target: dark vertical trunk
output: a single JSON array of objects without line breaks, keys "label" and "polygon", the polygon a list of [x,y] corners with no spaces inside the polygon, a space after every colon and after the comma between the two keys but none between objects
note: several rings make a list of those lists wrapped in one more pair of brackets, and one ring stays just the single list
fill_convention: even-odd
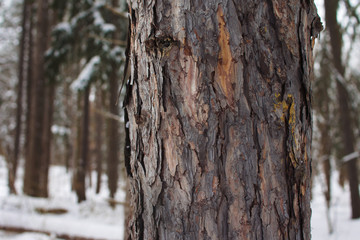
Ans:
[{"label": "dark vertical trunk", "polygon": [[16,194],[15,182],[19,156],[20,150],[20,140],[22,125],[22,117],[23,109],[22,105],[23,99],[23,91],[24,79],[26,76],[26,46],[27,42],[26,42],[28,34],[29,28],[28,21],[29,23],[29,13],[30,9],[29,1],[25,0],[23,2],[22,23],[21,28],[22,26],[22,31],[20,39],[20,46],[18,71],[19,79],[17,93],[17,101],[16,120],[16,124],[14,142],[14,149],[12,158],[10,159],[8,179],[9,185],[10,193]]},{"label": "dark vertical trunk", "polygon": [[[110,192],[110,196],[112,199],[115,195],[117,189],[118,173],[118,168],[119,156],[118,152],[119,146],[119,132],[118,123],[116,119],[109,118],[108,121],[108,160],[107,165],[108,185]],[[110,78],[110,92],[109,96],[110,98],[109,105],[110,113],[118,116],[118,105],[116,105],[117,99],[118,79],[115,68],[113,68],[113,72]]]},{"label": "dark vertical trunk", "polygon": [[83,93],[78,91],[77,95],[76,122],[76,136],[74,139],[74,150],[75,150],[73,162],[74,175],[73,176],[73,182],[72,187],[75,192],[79,195],[78,193],[81,186],[80,182],[81,180],[78,173],[80,171],[81,165],[81,149],[82,135],[83,129],[82,131],[83,107],[82,101],[83,97]]},{"label": "dark vertical trunk", "polygon": [[33,84],[32,65],[31,67],[33,56],[33,12],[34,4],[30,3],[29,10],[29,26],[28,35],[27,56],[27,66],[26,87],[26,122],[24,150],[25,159],[29,158],[29,145],[28,147],[30,140],[30,125],[32,98],[31,91]]},{"label": "dark vertical trunk", "polygon": [[[329,228],[330,233],[333,231],[332,222],[330,218],[331,189],[331,171],[332,173],[330,157],[331,155],[331,150],[333,146],[331,135],[330,136],[331,122],[332,122],[329,105],[331,104],[331,99],[328,92],[331,87],[331,66],[329,66],[329,54],[328,49],[325,47],[320,50],[319,55],[320,71],[319,75],[316,79],[314,89],[314,109],[318,117],[317,118],[316,124],[319,130],[320,137],[319,140],[319,159],[316,161],[323,172],[325,177],[325,187],[324,194],[327,206],[327,217]],[[321,46],[326,46],[328,42],[324,37],[321,42]]]},{"label": "dark vertical trunk", "polygon": [[[327,28],[329,31],[332,56],[332,61],[338,76],[336,82],[339,106],[340,117],[339,122],[344,155],[345,155],[355,152],[355,138],[354,134],[353,121],[351,117],[351,108],[349,95],[344,81],[345,75],[345,68],[342,62],[342,34],[336,17],[339,1],[337,0],[328,0],[324,1],[325,9],[325,17]],[[359,185],[357,171],[357,159],[352,159],[346,163],[347,174],[349,182],[351,196],[352,218],[360,218],[360,199],[358,185]]]},{"label": "dark vertical trunk", "polygon": [[321,28],[319,21],[313,1],[255,1],[251,0],[223,1],[190,1],[186,2],[170,1],[139,2],[130,0],[131,32],[130,52],[131,76],[128,86],[129,92],[126,98],[130,128],[131,156],[126,161],[130,174],[132,214],[128,227],[131,239],[310,239],[310,166],[311,124],[310,83],[313,72],[313,64],[311,39],[315,37]]},{"label": "dark vertical trunk", "polygon": [[44,150],[43,148],[42,139],[44,132],[44,120],[46,85],[46,81],[44,67],[44,55],[47,47],[48,37],[48,0],[38,0],[37,3],[36,36],[34,46],[34,54],[32,62],[32,66],[33,80],[31,92],[30,120],[29,125],[30,129],[28,147],[28,153],[25,166],[24,189],[24,193],[31,196],[40,197],[48,197],[47,189],[44,189],[40,181],[45,179],[44,175],[48,172],[43,171],[43,167],[46,163],[42,162],[44,160],[41,156]]},{"label": "dark vertical trunk", "polygon": [[[67,129],[71,129],[74,126],[76,126],[76,124],[72,124],[74,118],[75,119],[71,112],[73,102],[72,101],[71,95],[70,86],[69,82],[65,81],[64,84],[64,90],[63,103],[65,107],[65,112],[67,119],[65,125]],[[75,134],[69,133],[64,136],[65,152],[64,156],[65,158],[65,164],[67,172],[69,171],[70,167],[71,160],[74,156],[73,157],[74,147],[72,143],[71,144],[72,136],[77,134]]]},{"label": "dark vertical trunk", "polygon": [[[95,156],[96,160],[96,170],[97,174],[96,189],[96,193],[99,193],[101,188],[102,165],[103,164],[102,160],[103,156],[102,147],[103,136],[102,138],[103,126],[103,118],[99,113],[95,113],[95,120],[94,118],[95,124],[95,130],[96,136],[95,134],[96,150]],[[96,107],[97,109],[101,109],[103,106],[103,99],[102,95],[103,91],[100,86],[96,91],[96,97],[95,101]]]},{"label": "dark vertical trunk", "polygon": [[87,86],[84,91],[83,96],[83,113],[82,124],[81,145],[79,145],[78,144],[79,149],[80,147],[81,146],[81,157],[79,158],[80,162],[78,164],[76,171],[76,191],[78,198],[78,202],[81,202],[86,200],[86,174],[88,166],[89,139],[89,100],[90,86]]},{"label": "dark vertical trunk", "polygon": [[[117,189],[118,175],[119,151],[119,143],[120,145],[119,136],[119,129],[118,122],[114,119],[109,119],[108,122],[108,160],[107,165],[108,185],[110,192],[110,197],[114,198]],[[118,115],[119,113],[117,102],[118,93],[117,93],[119,84],[118,83],[119,81],[117,71],[118,73],[118,65],[114,61],[111,65],[112,69],[112,72],[110,76],[110,81],[109,85],[110,91],[109,98],[109,109],[111,114]],[[118,7],[117,1],[112,0],[112,7]],[[118,34],[115,33],[113,37],[115,39],[117,38]],[[115,22],[115,20],[112,21]]]},{"label": "dark vertical trunk", "polygon": [[53,103],[54,105],[55,91],[55,84],[53,83],[48,83],[46,87],[45,101],[44,114],[43,116],[44,120],[44,130],[42,138],[42,146],[43,152],[41,153],[42,161],[41,172],[42,172],[40,185],[41,185],[42,190],[47,192],[48,186],[48,173],[50,164],[51,154],[51,148],[52,134],[51,129],[53,117],[54,108]]}]

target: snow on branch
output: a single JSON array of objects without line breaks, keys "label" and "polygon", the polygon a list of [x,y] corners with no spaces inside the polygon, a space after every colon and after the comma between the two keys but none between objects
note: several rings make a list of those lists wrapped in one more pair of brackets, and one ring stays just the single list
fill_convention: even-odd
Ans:
[{"label": "snow on branch", "polygon": [[342,158],[342,162],[345,163],[349,161],[359,157],[359,155],[360,157],[359,152],[356,151],[351,153],[347,155],[346,155]]},{"label": "snow on branch", "polygon": [[110,32],[114,32],[116,29],[115,25],[109,23],[105,23],[105,22],[99,11],[94,11],[93,14],[95,27],[96,26],[100,28],[102,32],[106,33]]},{"label": "snow on branch", "polygon": [[81,91],[85,89],[89,84],[95,73],[96,73],[97,67],[99,65],[100,61],[100,57],[98,56],[94,56],[85,66],[83,70],[81,72],[78,77],[71,85],[71,89],[74,91]]},{"label": "snow on branch", "polygon": [[66,22],[60,22],[62,23],[58,23],[54,28],[53,32],[62,32],[66,33],[70,35],[72,31],[72,29],[70,25],[70,23]]}]

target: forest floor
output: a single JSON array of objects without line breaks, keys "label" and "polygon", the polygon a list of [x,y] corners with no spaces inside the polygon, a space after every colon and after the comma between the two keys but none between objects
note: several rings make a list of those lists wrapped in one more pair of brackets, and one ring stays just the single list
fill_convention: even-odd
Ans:
[{"label": "forest floor", "polygon": [[[124,207],[120,204],[116,204],[114,210],[109,204],[109,194],[107,188],[107,179],[105,175],[103,176],[101,190],[99,194],[95,194],[95,174],[93,174],[93,186],[87,189],[87,200],[79,204],[77,202],[76,194],[71,191],[71,174],[66,172],[65,167],[53,166],[50,168],[49,179],[49,198],[47,199],[29,197],[22,194],[12,195],[8,195],[6,164],[0,155],[0,240],[52,240],[65,239],[88,240],[96,239],[111,240],[121,240],[123,235],[124,226]],[[116,202],[120,203],[125,200],[124,184],[120,183],[118,191],[115,198]],[[22,187],[22,181],[16,181],[17,190],[21,193]],[[23,171],[19,167],[19,179],[22,179]]]},{"label": "forest floor", "polygon": [[[323,193],[324,189],[325,178],[321,175],[315,176],[313,183],[311,208],[312,206],[312,217],[311,221],[312,235],[312,240],[353,240],[360,239],[360,219],[356,220],[351,220],[350,192],[347,184],[343,189],[338,183],[339,175],[336,170],[332,175],[331,187],[332,195],[330,210],[327,210],[325,198]],[[332,226],[333,232],[329,234],[330,225]]]},{"label": "forest floor", "polygon": [[[66,172],[65,168],[53,165],[50,170],[49,183],[49,199],[32,198],[21,194],[15,196],[8,194],[6,164],[0,156],[0,240],[58,240],[62,239],[85,240],[95,239],[112,240],[121,240],[124,228],[124,212],[123,205],[119,204],[113,209],[108,204],[108,194],[106,176],[103,176],[102,191],[96,196],[94,186],[88,189],[86,201],[80,204],[77,203],[75,193],[71,191],[71,174]],[[350,220],[351,214],[349,200],[350,196],[348,188],[343,189],[337,185],[337,174],[334,173],[332,184],[333,192],[331,207],[329,214],[333,228],[333,233],[329,234],[326,205],[323,194],[323,181],[321,176],[316,176],[314,180],[312,207],[312,240],[350,240],[359,239],[360,233],[360,220]],[[116,198],[116,202],[123,202],[126,196],[121,182]],[[23,184],[19,179],[16,184],[17,189],[20,193]],[[67,213],[59,214],[44,213],[51,210],[61,213],[66,209]],[[18,174],[21,180],[23,172],[21,167]]]}]

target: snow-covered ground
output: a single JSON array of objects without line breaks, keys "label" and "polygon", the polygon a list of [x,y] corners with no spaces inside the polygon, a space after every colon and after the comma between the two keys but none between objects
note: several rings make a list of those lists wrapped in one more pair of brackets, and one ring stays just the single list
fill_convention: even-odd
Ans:
[{"label": "snow-covered ground", "polygon": [[[0,226],[21,228],[53,233],[53,236],[36,233],[29,233],[17,234],[0,231],[0,240],[56,240],[56,236],[64,234],[69,236],[87,238],[110,240],[121,240],[123,235],[124,226],[124,210],[122,205],[118,205],[113,209],[109,206],[108,199],[109,194],[107,188],[105,175],[102,184],[102,190],[99,195],[95,194],[94,186],[87,190],[87,200],[78,205],[75,193],[70,191],[71,187],[71,177],[63,167],[53,166],[50,169],[49,186],[49,198],[45,199],[29,197],[22,194],[16,196],[8,194],[6,164],[0,155]],[[67,213],[58,215],[54,214],[40,214],[35,210],[40,208],[45,209],[67,209]],[[125,198],[125,193],[121,185],[115,198],[116,201],[123,202]],[[16,185],[18,191],[22,190],[22,182],[17,180]],[[23,175],[20,167],[19,172],[19,176]]]},{"label": "snow-covered ground", "polygon": [[331,207],[329,212],[330,220],[333,229],[333,233],[329,235],[329,223],[326,216],[327,216],[326,203],[323,193],[323,185],[324,181],[322,176],[316,176],[314,181],[313,192],[313,197],[311,205],[312,207],[312,217],[311,221],[312,229],[312,239],[317,240],[355,240],[360,239],[360,220],[351,220],[350,193],[347,184],[343,190],[338,184],[338,175],[336,171],[332,177],[332,196]]},{"label": "snow-covered ground", "polygon": [[[40,199],[28,197],[21,194],[17,196],[8,196],[6,164],[0,156],[0,226],[24,228],[53,233],[52,236],[39,233],[15,233],[0,231],[0,240],[58,240],[55,235],[64,234],[78,237],[111,240],[121,240],[124,228],[123,224],[124,218],[123,206],[119,205],[114,209],[110,208],[107,200],[108,193],[106,185],[106,177],[104,177],[102,190],[99,196],[95,194],[94,187],[89,189],[87,193],[88,200],[80,204],[77,204],[76,195],[70,191],[70,176],[63,167],[52,166],[50,170],[50,199]],[[338,186],[337,181],[337,174],[334,174],[332,183],[333,193],[330,214],[331,221],[334,231],[330,236],[329,233],[326,206],[323,194],[322,184],[323,182],[321,176],[315,177],[313,190],[312,211],[312,239],[317,240],[353,240],[360,239],[360,220],[350,220],[351,214],[349,200],[350,199],[348,188],[343,189]],[[68,210],[68,213],[61,215],[52,215],[50,214],[42,215],[36,212],[36,208],[63,208]],[[115,200],[124,202],[125,194],[121,186]],[[17,181],[17,189],[21,190],[21,181]],[[19,174],[22,175],[21,168]]]}]

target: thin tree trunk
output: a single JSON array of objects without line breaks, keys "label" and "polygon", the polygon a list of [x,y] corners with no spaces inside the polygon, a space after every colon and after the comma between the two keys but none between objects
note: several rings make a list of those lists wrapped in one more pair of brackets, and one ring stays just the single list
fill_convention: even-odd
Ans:
[{"label": "thin tree trunk", "polygon": [[[67,120],[65,124],[66,128],[70,130],[75,126],[76,128],[76,124],[71,124],[72,122],[76,121],[76,116],[74,119],[74,117],[71,110],[72,110],[72,105],[73,99],[69,96],[71,96],[70,86],[69,82],[65,81],[64,84],[64,90],[63,103],[65,107],[65,114],[67,118]],[[74,146],[75,145],[71,144],[73,137],[72,131],[64,136],[65,152],[64,156],[65,160],[66,171],[68,172],[71,166],[70,167],[71,159],[75,158],[74,157],[73,153],[74,151]]]},{"label": "thin tree trunk", "polygon": [[[118,121],[112,119],[108,119],[108,160],[107,165],[108,185],[110,192],[110,197],[113,199],[117,190],[118,176],[119,152],[119,143],[120,145],[119,136],[119,126]],[[119,80],[117,72],[118,72],[118,65],[114,61],[111,65],[112,69],[112,72],[110,76],[109,91],[110,89],[109,100],[109,109],[111,114],[118,115],[119,113],[117,102],[118,93],[119,85]],[[112,0],[112,7],[117,7],[117,1]],[[118,34],[115,33],[113,37],[115,39],[117,38]]]},{"label": "thin tree trunk", "polygon": [[[79,158],[80,162],[78,164],[76,171],[76,191],[78,198],[78,202],[81,202],[86,200],[86,174],[88,166],[89,139],[89,100],[90,86],[87,86],[84,91],[83,96],[83,116],[82,121],[81,148],[81,157]],[[80,147],[80,145],[77,146]]]},{"label": "thin tree trunk", "polygon": [[23,101],[23,91],[24,79],[26,76],[26,40],[28,35],[29,27],[28,29],[29,16],[31,8],[27,0],[23,1],[22,26],[22,31],[20,39],[19,65],[18,71],[19,77],[17,96],[16,124],[14,142],[14,149],[12,158],[10,160],[9,175],[8,184],[9,182],[10,193],[15,194],[17,193],[15,186],[16,175],[17,171],[18,161],[20,150],[20,141],[22,125],[22,119],[21,119],[23,111],[22,103]]},{"label": "thin tree trunk", "polygon": [[[96,191],[97,195],[100,191],[101,187],[102,167],[103,162],[102,161],[103,156],[102,151],[102,144],[103,138],[102,140],[103,124],[103,118],[100,114],[96,113],[95,114],[95,126],[96,140],[95,138],[96,146],[96,151],[95,155],[96,159],[96,168],[97,176]],[[101,109],[103,106],[103,99],[102,95],[103,91],[100,86],[96,91],[96,97],[95,101],[96,107],[97,109]]]},{"label": "thin tree trunk", "polygon": [[[342,62],[342,36],[339,25],[336,18],[339,1],[337,0],[328,0],[324,1],[325,11],[325,16],[327,27],[329,30],[333,64],[337,72],[341,79],[337,78],[336,84],[338,96],[340,117],[339,122],[344,153],[346,155],[355,152],[355,146],[354,125],[351,114],[350,98],[343,79],[345,79],[345,68]],[[357,159],[353,159],[346,163],[347,174],[349,182],[351,199],[352,215],[352,219],[360,218],[360,206],[359,185],[357,167]]]},{"label": "thin tree trunk", "polygon": [[128,229],[132,239],[310,239],[310,165],[311,125],[310,82],[313,72],[312,46],[311,41],[322,28],[313,1],[245,1],[164,1],[140,2],[130,0],[131,32],[130,52],[131,73],[126,100],[130,127],[131,157],[125,160],[130,173],[132,214]]},{"label": "thin tree trunk", "polygon": [[31,93],[32,100],[31,101],[29,139],[28,148],[28,154],[25,166],[24,189],[24,193],[31,196],[40,197],[47,197],[48,194],[47,189],[43,189],[41,181],[48,178],[44,176],[48,172],[43,170],[44,164],[46,164],[41,156],[44,150],[43,148],[42,139],[44,132],[44,120],[46,79],[44,69],[44,55],[46,51],[48,39],[48,0],[38,0],[37,4],[36,38],[35,40],[33,63],[33,81]]},{"label": "thin tree trunk", "polygon": [[[329,64],[329,54],[328,49],[324,47],[320,50],[319,54],[320,62],[320,74],[316,79],[314,87],[315,91],[313,95],[314,97],[314,108],[318,117],[317,118],[316,124],[319,130],[320,137],[319,142],[319,158],[317,161],[318,165],[320,165],[320,169],[322,169],[325,176],[324,196],[326,201],[327,209],[327,218],[329,229],[329,233],[333,232],[332,222],[330,218],[331,194],[331,171],[332,173],[331,164],[331,150],[333,146],[332,140],[330,132],[331,126],[331,117],[330,110],[329,106],[331,102],[331,99],[328,92],[331,87],[331,72]],[[326,37],[321,39],[322,40],[321,45],[326,46],[328,43]]]},{"label": "thin tree trunk", "polygon": [[[108,160],[107,165],[108,185],[110,192],[110,198],[114,198],[117,189],[118,175],[119,151],[118,152],[119,146],[119,134],[118,121],[110,118],[108,120]],[[118,93],[117,94],[119,84],[118,83],[118,79],[115,68],[110,78],[110,92],[109,96],[110,98],[109,105],[110,113],[118,116],[118,106],[116,105]]]},{"label": "thin tree trunk", "polygon": [[30,125],[31,113],[32,99],[33,98],[31,94],[32,92],[31,90],[34,83],[33,78],[32,66],[31,65],[33,57],[33,16],[33,12],[34,4],[30,3],[29,10],[30,11],[29,16],[29,24],[28,39],[27,52],[28,56],[27,63],[26,93],[26,123],[25,136],[24,151],[25,159],[28,159],[29,155],[30,130],[31,126]]},{"label": "thin tree trunk", "polygon": [[83,93],[82,92],[78,92],[77,97],[77,106],[76,113],[77,111],[76,122],[76,137],[74,140],[74,147],[75,151],[74,155],[73,164],[74,173],[73,180],[72,188],[76,193],[78,195],[79,190],[81,186],[80,182],[81,180],[78,173],[80,171],[81,165],[80,166],[81,160],[81,152],[82,134],[83,130],[82,129],[83,109],[82,101],[83,97]]}]

